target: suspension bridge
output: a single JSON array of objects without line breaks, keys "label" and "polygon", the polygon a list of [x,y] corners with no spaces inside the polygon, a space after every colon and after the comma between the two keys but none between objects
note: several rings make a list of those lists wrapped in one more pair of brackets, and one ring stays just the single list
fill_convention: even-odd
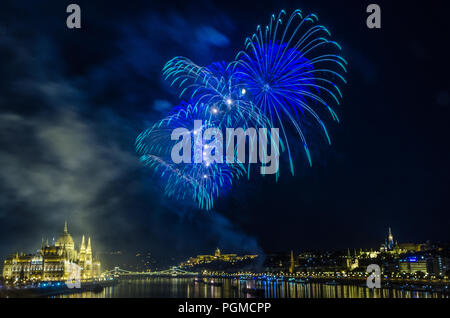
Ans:
[{"label": "suspension bridge", "polygon": [[116,267],[112,270],[104,272],[102,275],[104,277],[140,277],[144,276],[153,277],[186,277],[197,276],[200,274],[197,272],[193,272],[185,271],[175,266],[165,270],[161,271],[145,272],[141,272],[125,270],[118,267]]}]

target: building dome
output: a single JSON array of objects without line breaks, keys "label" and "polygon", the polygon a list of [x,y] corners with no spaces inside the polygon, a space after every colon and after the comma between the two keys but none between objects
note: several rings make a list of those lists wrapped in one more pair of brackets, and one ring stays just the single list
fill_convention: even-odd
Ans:
[{"label": "building dome", "polygon": [[67,223],[66,221],[63,234],[59,237],[55,243],[55,246],[59,246],[63,247],[64,246],[67,248],[74,248],[74,242],[72,237],[68,232],[67,227]]}]

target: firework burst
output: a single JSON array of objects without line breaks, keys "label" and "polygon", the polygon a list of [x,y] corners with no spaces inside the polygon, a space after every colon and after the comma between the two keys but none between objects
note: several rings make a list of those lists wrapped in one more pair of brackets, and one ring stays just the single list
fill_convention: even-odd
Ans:
[{"label": "firework burst", "polygon": [[[231,63],[219,62],[203,67],[184,57],[175,57],[166,63],[162,72],[165,79],[180,92],[179,97],[189,101],[174,108],[171,114],[140,134],[136,141],[136,148],[142,162],[162,178],[166,195],[178,199],[192,199],[200,208],[208,210],[212,208],[215,200],[230,189],[234,181],[250,171],[250,163],[245,168],[244,163],[233,164],[204,160],[201,153],[208,147],[201,139],[205,130],[212,128],[222,130],[228,128],[280,128],[280,146],[273,149],[277,154],[287,151],[291,173],[294,174],[293,157],[289,141],[293,141],[289,131],[293,130],[298,135],[310,166],[312,161],[306,137],[306,124],[311,118],[320,127],[327,142],[332,143],[323,119],[326,114],[334,121],[340,121],[334,110],[340,103],[342,96],[339,86],[345,84],[346,62],[339,54],[341,47],[330,39],[331,35],[327,28],[319,24],[315,14],[304,15],[301,10],[296,10],[288,17],[283,9],[277,16],[272,15],[266,27],[257,26],[256,33],[246,39],[244,50],[239,52]],[[174,163],[170,156],[177,141],[172,140],[171,135],[174,130],[183,127],[193,138],[189,141],[191,147],[201,144],[200,153],[194,151],[191,163]],[[192,128],[195,120],[201,122],[201,127]],[[250,148],[258,145],[250,143]]]},{"label": "firework burst", "polygon": [[[232,183],[246,173],[243,164],[228,164],[209,161],[206,157],[204,152],[210,145],[203,142],[203,132],[209,128],[215,128],[217,123],[212,115],[200,105],[196,106],[183,102],[180,106],[176,107],[173,113],[155,124],[150,128],[141,133],[136,140],[136,149],[143,164],[153,170],[155,174],[161,177],[165,194],[169,197],[181,200],[192,199],[200,209],[210,210],[213,206],[215,199],[226,194],[231,189]],[[190,163],[174,163],[171,156],[174,147],[178,140],[172,140],[171,136],[173,131],[180,128],[186,128],[191,138],[190,149],[200,144],[200,154],[193,152],[190,159]],[[201,127],[192,128],[195,121],[202,121]],[[200,156],[200,161],[196,160]]]},{"label": "firework burst", "polygon": [[324,110],[330,114],[333,120],[338,121],[338,117],[333,108],[340,103],[342,95],[338,85],[346,82],[342,74],[346,72],[346,61],[337,54],[342,48],[335,42],[330,40],[330,33],[326,27],[319,25],[317,16],[313,14],[305,15],[298,9],[288,17],[283,9],[277,16],[272,15],[269,24],[264,27],[258,26],[256,32],[245,40],[245,50],[237,54],[235,64],[235,75],[239,82],[245,83],[245,87],[253,97],[253,103],[269,118],[272,125],[280,128],[289,157],[291,171],[294,175],[293,161],[286,128],[288,124],[292,125],[299,136],[302,142],[309,164],[312,165],[309,148],[303,131],[304,121],[307,116],[311,116],[320,126],[327,141],[331,143],[326,127],[321,117]]}]

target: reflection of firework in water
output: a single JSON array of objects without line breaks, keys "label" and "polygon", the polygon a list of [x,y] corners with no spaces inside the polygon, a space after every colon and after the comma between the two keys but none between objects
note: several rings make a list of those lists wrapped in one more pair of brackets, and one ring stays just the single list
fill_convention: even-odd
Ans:
[{"label": "reflection of firework in water", "polygon": [[[200,163],[185,163],[175,164],[171,158],[171,151],[178,140],[172,142],[171,135],[174,129],[186,128],[193,137],[190,141],[192,148],[196,145],[206,129],[215,128],[222,130],[226,128],[281,128],[280,150],[288,153],[291,173],[294,174],[293,161],[288,136],[290,127],[298,134],[303,145],[309,164],[312,164],[309,148],[305,136],[305,125],[307,118],[312,118],[320,127],[329,143],[331,143],[327,130],[322,118],[325,113],[331,114],[332,120],[339,121],[333,109],[343,97],[338,86],[346,82],[342,75],[346,72],[346,61],[337,54],[341,49],[337,43],[329,40],[331,33],[323,26],[319,25],[317,16],[313,14],[305,15],[297,9],[289,18],[283,10],[277,16],[273,14],[267,27],[258,26],[256,33],[246,39],[245,49],[237,54],[235,61],[228,63],[222,62],[203,67],[197,65],[186,57],[176,57],[167,62],[163,69],[163,75],[170,85],[180,89],[180,98],[186,98],[190,103],[182,102],[170,115],[139,135],[136,142],[136,148],[142,162],[161,176],[165,183],[165,195],[179,199],[191,198],[201,208],[211,210],[215,199],[230,189],[232,182],[251,169],[240,164],[217,163],[205,160]],[[193,129],[195,119],[202,121],[202,127]],[[196,161],[196,156],[202,156],[203,147],[199,153],[193,153],[192,162]],[[257,147],[251,143],[249,147]]]},{"label": "reflection of firework in water", "polygon": [[[158,122],[152,127],[139,135],[136,142],[136,148],[142,162],[162,178],[166,195],[180,200],[191,199],[202,209],[209,210],[213,207],[214,200],[227,192],[231,188],[233,181],[243,175],[245,171],[243,165],[236,164],[230,165],[223,163],[211,163],[203,157],[204,153],[200,154],[201,163],[195,163],[196,152],[191,153],[191,163],[184,163],[176,164],[172,161],[171,154],[173,147],[179,140],[171,141],[171,135],[174,129],[181,128],[186,128],[192,136],[190,148],[194,149],[196,143],[201,145],[199,149],[203,152],[209,147],[211,143],[205,144],[200,139],[206,129],[216,127],[210,116],[205,115],[203,107],[199,107],[188,104],[183,104],[173,114]],[[193,124],[195,120],[202,120],[202,126],[193,130]]]},{"label": "reflection of firework in water", "polygon": [[307,116],[312,116],[322,129],[328,142],[331,143],[327,130],[320,116],[323,110],[329,112],[334,120],[339,121],[332,107],[339,104],[339,99],[343,96],[334,80],[345,83],[345,79],[340,75],[346,71],[344,59],[335,53],[341,49],[337,43],[329,40],[330,34],[325,27],[317,24],[318,19],[316,15],[312,14],[304,16],[300,10],[296,10],[289,18],[285,17],[285,12],[281,11],[278,16],[272,15],[270,22],[265,28],[258,26],[256,33],[246,39],[245,51],[239,52],[236,58],[236,75],[241,83],[245,83],[248,90],[253,97],[253,101],[260,110],[269,117],[272,125],[279,127],[282,131],[289,156],[292,174],[294,173],[290,148],[285,127],[287,122],[293,126],[301,139],[310,165],[311,158],[302,127],[302,120]]}]

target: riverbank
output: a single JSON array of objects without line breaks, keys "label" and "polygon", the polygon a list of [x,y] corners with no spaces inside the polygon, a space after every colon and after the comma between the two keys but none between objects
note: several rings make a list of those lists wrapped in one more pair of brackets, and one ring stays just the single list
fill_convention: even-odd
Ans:
[{"label": "riverbank", "polygon": [[104,288],[108,287],[113,286],[120,282],[117,280],[107,280],[105,281],[82,282],[80,288],[68,288],[64,282],[49,282],[44,284],[40,284],[40,286],[22,286],[18,287],[12,286],[7,286],[3,285],[0,289],[0,298],[25,298],[48,297],[60,295],[72,294],[86,292],[101,293]]},{"label": "riverbank", "polygon": [[[340,277],[328,277],[306,276],[296,277],[274,276],[268,276],[264,275],[260,276],[236,275],[236,276],[231,275],[227,276],[221,275],[201,275],[199,278],[207,280],[225,278],[243,281],[275,282],[282,283],[280,282],[298,284],[321,284],[333,286],[337,285],[367,287],[366,278]],[[441,293],[446,295],[450,295],[450,283],[448,280],[444,281],[416,280],[402,279],[382,278],[381,283],[383,289],[400,290],[418,292],[432,292]]]}]

